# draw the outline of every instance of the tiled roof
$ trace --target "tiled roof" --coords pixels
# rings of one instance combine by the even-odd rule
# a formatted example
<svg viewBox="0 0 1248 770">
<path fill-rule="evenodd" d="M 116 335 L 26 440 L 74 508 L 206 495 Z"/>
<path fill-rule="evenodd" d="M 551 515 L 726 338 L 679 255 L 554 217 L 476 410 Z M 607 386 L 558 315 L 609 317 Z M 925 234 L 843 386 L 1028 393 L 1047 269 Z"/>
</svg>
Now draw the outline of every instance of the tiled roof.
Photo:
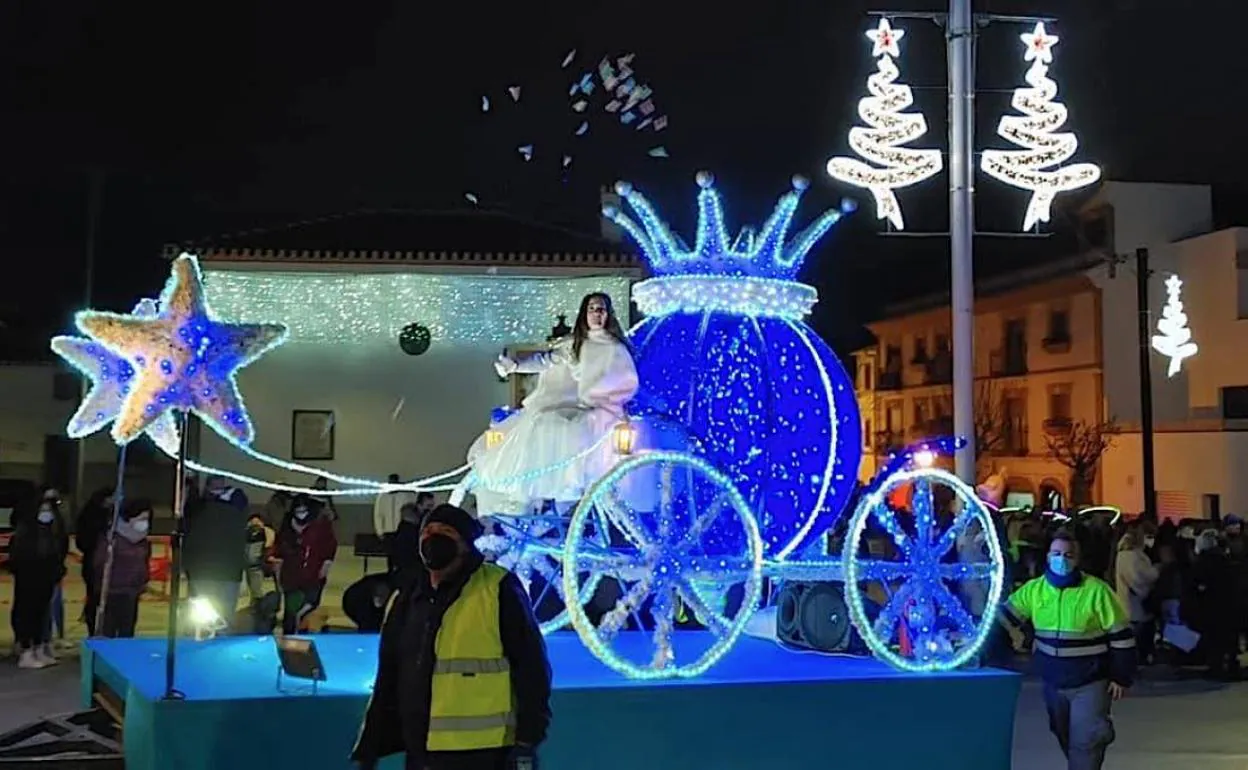
<svg viewBox="0 0 1248 770">
<path fill-rule="evenodd" d="M 420 263 L 491 266 L 599 267 L 614 270 L 637 270 L 642 263 L 625 244 L 614 242 L 595 234 L 587 234 L 498 212 L 474 209 L 430 212 L 391 209 L 353 212 L 170 245 L 165 248 L 167 256 L 187 249 L 214 261 L 243 262 L 289 262 L 305 264 Z"/>
</svg>

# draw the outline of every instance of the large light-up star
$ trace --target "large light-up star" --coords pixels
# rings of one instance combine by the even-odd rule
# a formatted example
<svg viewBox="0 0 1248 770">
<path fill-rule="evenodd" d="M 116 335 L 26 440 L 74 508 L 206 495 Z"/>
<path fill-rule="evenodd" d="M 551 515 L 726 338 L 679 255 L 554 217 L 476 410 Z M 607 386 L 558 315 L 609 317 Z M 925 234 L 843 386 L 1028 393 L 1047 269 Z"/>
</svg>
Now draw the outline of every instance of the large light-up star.
<svg viewBox="0 0 1248 770">
<path fill-rule="evenodd" d="M 222 322 L 211 313 L 205 299 L 200 271 L 195 257 L 185 253 L 173 262 L 171 275 L 160 300 L 158 314 L 152 319 L 95 311 L 80 311 L 75 322 L 82 332 L 134 366 L 135 375 L 110 433 L 118 444 L 126 444 L 171 410 L 194 412 L 215 431 L 232 442 L 248 444 L 255 432 L 235 380 L 236 372 L 286 340 L 286 326 L 275 324 L 241 324 Z"/>
<path fill-rule="evenodd" d="M 1053 60 L 1052 47 L 1059 42 L 1059 37 L 1047 35 L 1044 22 L 1038 22 L 1032 32 L 1020 34 L 1020 38 L 1026 46 L 1024 57 L 1025 62 L 1034 60 L 1042 64 L 1050 64 Z"/>
<path fill-rule="evenodd" d="M 99 343 L 83 337 L 59 336 L 51 340 L 51 349 L 89 380 L 91 385 L 88 393 L 67 425 L 67 435 L 71 438 L 83 438 L 102 429 L 116 418 L 129 391 L 135 370 L 131 364 Z M 179 449 L 179 436 L 172 415 L 166 413 L 147 428 L 146 433 L 162 451 L 175 455 Z M 150 318 L 157 316 L 157 304 L 152 300 L 142 300 L 132 313 L 133 317 Z"/>
<path fill-rule="evenodd" d="M 872 57 L 878 57 L 885 54 L 896 58 L 900 56 L 900 52 L 898 44 L 905 34 L 905 29 L 893 30 L 887 18 L 881 18 L 876 29 L 866 32 L 867 37 L 872 41 L 873 45 Z"/>
</svg>

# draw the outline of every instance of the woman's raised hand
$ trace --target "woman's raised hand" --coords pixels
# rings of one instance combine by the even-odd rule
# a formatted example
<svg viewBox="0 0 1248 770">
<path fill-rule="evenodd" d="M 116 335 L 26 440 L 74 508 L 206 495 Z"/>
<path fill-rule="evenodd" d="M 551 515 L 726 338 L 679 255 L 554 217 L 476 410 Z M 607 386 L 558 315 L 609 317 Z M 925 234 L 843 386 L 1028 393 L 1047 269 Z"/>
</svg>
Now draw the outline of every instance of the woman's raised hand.
<svg viewBox="0 0 1248 770">
<path fill-rule="evenodd" d="M 517 363 L 511 358 L 505 354 L 500 354 L 494 364 L 496 371 L 500 377 L 505 378 L 515 372 L 517 368 Z"/>
</svg>

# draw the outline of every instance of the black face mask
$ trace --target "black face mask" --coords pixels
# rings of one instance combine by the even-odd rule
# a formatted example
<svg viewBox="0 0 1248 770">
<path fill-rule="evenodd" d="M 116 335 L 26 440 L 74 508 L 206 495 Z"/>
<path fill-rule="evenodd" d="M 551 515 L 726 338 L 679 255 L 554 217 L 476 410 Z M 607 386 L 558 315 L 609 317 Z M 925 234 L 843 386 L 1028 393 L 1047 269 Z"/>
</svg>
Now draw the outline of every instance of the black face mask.
<svg viewBox="0 0 1248 770">
<path fill-rule="evenodd" d="M 439 571 L 447 568 L 459 556 L 459 544 L 456 539 L 444 534 L 434 534 L 420 541 L 420 558 L 427 568 L 433 571 Z"/>
</svg>

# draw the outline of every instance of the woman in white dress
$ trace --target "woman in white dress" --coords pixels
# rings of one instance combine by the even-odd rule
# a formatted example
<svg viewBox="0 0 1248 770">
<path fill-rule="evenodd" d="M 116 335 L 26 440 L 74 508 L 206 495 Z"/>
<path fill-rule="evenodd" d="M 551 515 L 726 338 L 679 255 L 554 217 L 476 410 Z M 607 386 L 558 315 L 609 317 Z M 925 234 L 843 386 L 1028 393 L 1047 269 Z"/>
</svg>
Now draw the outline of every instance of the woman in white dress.
<svg viewBox="0 0 1248 770">
<path fill-rule="evenodd" d="M 502 440 L 487 448 L 484 434 L 469 449 L 468 459 L 473 465 L 473 488 L 480 516 L 524 514 L 543 501 L 552 500 L 561 514 L 571 508 L 591 484 L 607 472 L 616 460 L 610 438 L 611 429 L 626 416 L 625 407 L 638 390 L 638 378 L 630 345 L 607 294 L 595 293 L 583 297 L 571 336 L 556 343 L 552 349 L 517 362 L 503 354 L 495 364 L 500 375 L 539 374 L 535 390 L 523 401 L 522 408 L 491 428 L 504 434 Z"/>
</svg>

